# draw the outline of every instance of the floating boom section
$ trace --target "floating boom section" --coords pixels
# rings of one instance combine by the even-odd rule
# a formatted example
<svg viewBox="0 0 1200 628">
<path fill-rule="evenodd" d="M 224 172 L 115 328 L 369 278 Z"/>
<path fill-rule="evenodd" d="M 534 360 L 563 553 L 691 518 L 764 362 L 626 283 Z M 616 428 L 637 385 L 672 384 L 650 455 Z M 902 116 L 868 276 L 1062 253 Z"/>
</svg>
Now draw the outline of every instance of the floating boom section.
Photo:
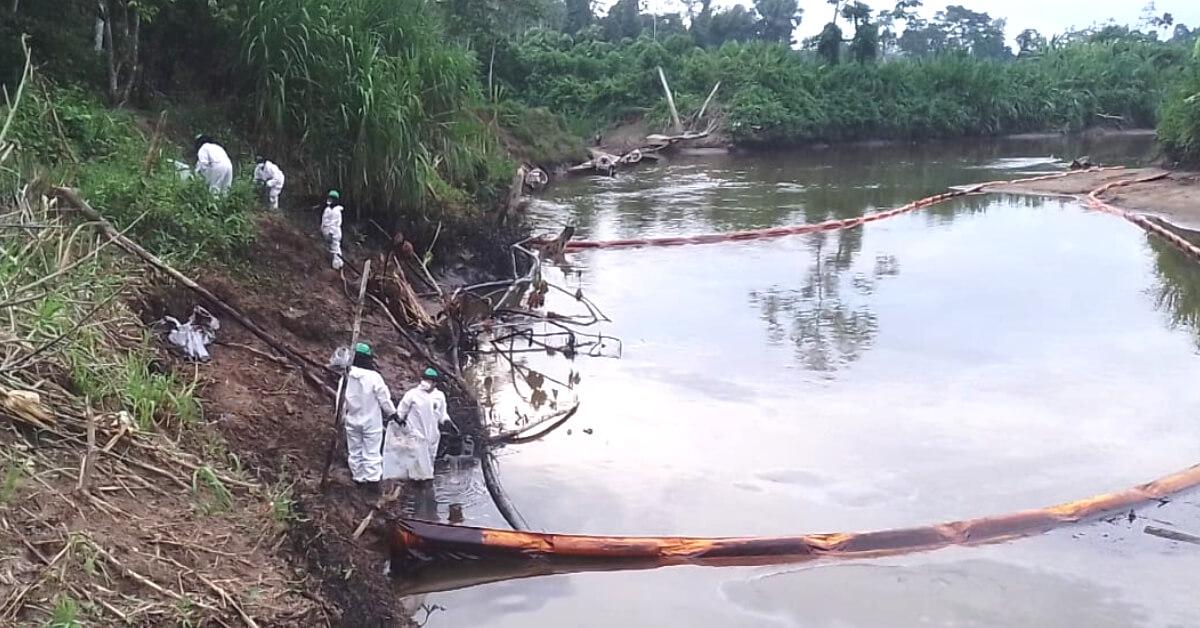
<svg viewBox="0 0 1200 628">
<path fill-rule="evenodd" d="M 1200 464 L 1120 492 L 1104 494 L 1049 507 L 920 527 L 867 532 L 853 532 L 771 537 L 723 537 L 715 538 L 595 536 L 543 533 L 458 526 L 403 519 L 395 524 L 392 533 L 392 555 L 426 557 L 439 555 L 462 556 L 554 557 L 608 561 L 644 561 L 645 567 L 718 561 L 722 564 L 768 564 L 772 562 L 793 562 L 799 559 L 877 556 L 930 550 L 948 546 L 996 542 L 1036 534 L 1106 514 L 1128 510 L 1161 499 L 1173 493 L 1200 486 Z"/>
</svg>

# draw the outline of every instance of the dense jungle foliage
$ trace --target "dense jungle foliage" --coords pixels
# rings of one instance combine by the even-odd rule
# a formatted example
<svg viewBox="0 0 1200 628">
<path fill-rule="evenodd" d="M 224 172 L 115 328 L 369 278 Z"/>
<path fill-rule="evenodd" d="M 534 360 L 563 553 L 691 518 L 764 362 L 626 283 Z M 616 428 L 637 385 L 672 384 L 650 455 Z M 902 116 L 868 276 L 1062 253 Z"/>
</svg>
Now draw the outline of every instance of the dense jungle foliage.
<svg viewBox="0 0 1200 628">
<path fill-rule="evenodd" d="M 1006 22 L 953 4 L 927 20 L 919 15 L 920 1 L 900 0 L 894 9 L 874 13 L 863 3 L 831 2 L 834 18 L 820 35 L 793 48 L 792 31 L 803 15 L 796 2 L 755 2 L 753 8 L 714 10 L 709 2 L 689 3 L 692 14 L 686 24 L 681 16 L 636 14 L 636 3 L 617 3 L 606 15 L 556 27 L 552 18 L 517 35 L 497 35 L 487 40 L 488 76 L 506 96 L 569 116 L 582 134 L 630 118 L 648 115 L 656 124 L 665 124 L 666 113 L 655 67 L 665 68 L 684 115 L 696 111 L 714 84 L 722 83 L 714 112 L 735 142 L 781 144 L 868 139 L 923 139 L 1045 131 L 1075 131 L 1094 126 L 1154 127 L 1164 95 L 1181 73 L 1197 33 L 1166 15 L 1148 14 L 1138 30 L 1111 24 L 1048 38 L 1032 29 L 1019 32 L 1016 51 L 1007 45 Z M 809 3 L 811 13 L 822 7 Z"/>
</svg>

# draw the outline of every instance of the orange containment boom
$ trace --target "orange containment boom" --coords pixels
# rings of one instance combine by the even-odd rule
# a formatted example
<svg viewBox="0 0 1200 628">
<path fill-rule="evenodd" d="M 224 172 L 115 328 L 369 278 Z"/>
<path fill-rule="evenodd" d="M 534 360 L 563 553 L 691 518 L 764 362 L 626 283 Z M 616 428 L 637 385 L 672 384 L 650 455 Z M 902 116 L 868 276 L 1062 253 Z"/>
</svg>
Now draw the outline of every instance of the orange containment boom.
<svg viewBox="0 0 1200 628">
<path fill-rule="evenodd" d="M 559 557 L 573 560 L 622 561 L 640 562 L 639 568 L 688 563 L 743 564 L 757 565 L 817 558 L 864 557 L 930 550 L 953 545 L 989 543 L 1038 534 L 1105 514 L 1133 508 L 1200 485 L 1200 464 L 1121 492 L 1104 494 L 1051 507 L 919 527 L 867 532 L 831 533 L 773 537 L 732 537 L 710 538 L 592 536 L 515 531 L 449 525 L 404 519 L 395 523 L 392 534 L 393 557 L 429 557 L 441 555 L 460 557 Z"/>
<path fill-rule="evenodd" d="M 893 217 L 929 207 L 956 198 L 985 192 L 988 187 L 1053 180 L 1093 172 L 1122 169 L 1120 166 L 1062 172 L 1026 178 L 985 182 L 920 199 L 902 206 L 853 218 L 827 220 L 823 222 L 740 231 L 686 236 L 661 236 L 608 240 L 571 240 L 566 243 L 565 250 L 572 251 L 587 249 L 603 249 L 676 246 L 765 239 L 827 231 L 837 231 L 859 227 L 868 223 Z M 549 240 L 540 240 L 544 245 Z"/>
</svg>

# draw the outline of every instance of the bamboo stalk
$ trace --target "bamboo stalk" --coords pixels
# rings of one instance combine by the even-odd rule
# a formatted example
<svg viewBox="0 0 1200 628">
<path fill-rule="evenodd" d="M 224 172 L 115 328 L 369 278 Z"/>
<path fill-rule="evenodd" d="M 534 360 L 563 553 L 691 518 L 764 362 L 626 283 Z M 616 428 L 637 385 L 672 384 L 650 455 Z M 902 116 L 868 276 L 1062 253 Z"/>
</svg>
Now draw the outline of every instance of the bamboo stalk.
<svg viewBox="0 0 1200 628">
<path fill-rule="evenodd" d="M 674 98 L 662 68 L 658 65 L 657 69 L 666 97 L 676 132 L 681 134 L 685 131 L 677 109 Z"/>
<path fill-rule="evenodd" d="M 713 87 L 693 121 L 693 129 L 695 128 L 695 124 L 698 124 L 703 118 L 708 106 L 720 87 L 721 83 L 719 80 Z"/>
</svg>

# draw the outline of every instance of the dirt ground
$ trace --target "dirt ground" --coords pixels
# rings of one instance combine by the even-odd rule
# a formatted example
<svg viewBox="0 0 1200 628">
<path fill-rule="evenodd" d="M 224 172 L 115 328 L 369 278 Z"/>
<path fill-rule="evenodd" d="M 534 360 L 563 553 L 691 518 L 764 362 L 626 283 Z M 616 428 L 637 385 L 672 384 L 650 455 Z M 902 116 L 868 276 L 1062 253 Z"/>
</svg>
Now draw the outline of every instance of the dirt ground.
<svg viewBox="0 0 1200 628">
<path fill-rule="evenodd" d="M 351 540 L 352 534 L 370 510 L 370 499 L 351 483 L 342 453 L 337 454 L 328 490 L 320 490 L 320 476 L 333 434 L 333 401 L 306 383 L 296 368 L 268 356 L 274 352 L 236 322 L 224 320 L 211 363 L 200 368 L 206 413 L 217 418 L 219 429 L 235 453 L 268 482 L 293 482 L 300 523 L 291 527 L 291 546 L 306 559 L 309 570 L 323 581 L 322 591 L 341 612 L 335 624 L 349 626 L 407 626 L 410 622 L 383 573 L 385 565 L 383 517 L 378 517 L 359 540 Z M 349 342 L 354 308 L 348 295 L 357 290 L 355 275 L 330 270 L 328 256 L 315 234 L 306 233 L 289 220 L 276 215 L 263 220 L 252 257 L 255 261 L 251 274 L 239 278 L 212 274 L 200 278 L 201 283 L 281 340 L 313 360 L 326 364 L 334 349 Z M 360 337 L 375 349 L 382 374 L 397 398 L 412 385 L 425 365 L 404 348 L 403 339 L 389 321 L 367 304 Z M 195 303 L 191 293 L 176 291 L 163 297 L 162 307 L 173 310 Z M 364 259 L 349 246 L 347 256 L 354 261 Z"/>
<path fill-rule="evenodd" d="M 1101 197 L 1116 206 L 1145 213 L 1159 218 L 1182 230 L 1200 231 L 1200 172 L 1167 171 L 1147 168 L 1111 170 L 1082 173 L 1058 179 L 989 188 L 989 191 L 1025 194 L 1042 194 L 1072 196 L 1082 196 L 1108 184 L 1120 181 L 1149 178 L 1162 174 L 1163 178 L 1114 189 Z"/>
</svg>

